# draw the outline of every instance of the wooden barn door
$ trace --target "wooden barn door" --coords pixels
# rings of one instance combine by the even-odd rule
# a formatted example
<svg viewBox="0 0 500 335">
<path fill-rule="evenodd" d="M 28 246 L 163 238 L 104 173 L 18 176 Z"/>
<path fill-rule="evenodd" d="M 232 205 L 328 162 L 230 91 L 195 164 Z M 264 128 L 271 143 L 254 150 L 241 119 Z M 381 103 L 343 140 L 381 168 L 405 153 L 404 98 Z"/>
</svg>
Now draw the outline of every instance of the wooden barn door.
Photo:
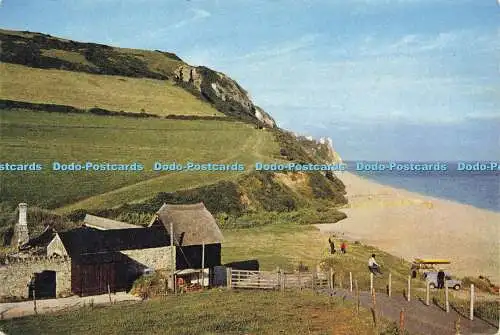
<svg viewBox="0 0 500 335">
<path fill-rule="evenodd" d="M 108 293 L 108 284 L 111 291 L 116 291 L 116 263 L 99 263 L 97 264 L 72 264 L 72 292 L 81 296 L 95 295 Z"/>
</svg>

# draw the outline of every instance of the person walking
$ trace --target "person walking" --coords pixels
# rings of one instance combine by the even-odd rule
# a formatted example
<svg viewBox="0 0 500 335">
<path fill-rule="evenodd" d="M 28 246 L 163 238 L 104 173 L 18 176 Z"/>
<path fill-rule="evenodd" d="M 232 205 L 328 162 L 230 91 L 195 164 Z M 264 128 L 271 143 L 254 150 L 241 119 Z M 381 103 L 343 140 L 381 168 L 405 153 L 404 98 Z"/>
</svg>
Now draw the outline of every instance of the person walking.
<svg viewBox="0 0 500 335">
<path fill-rule="evenodd" d="M 378 272 L 378 274 L 382 275 L 382 272 L 380 271 L 380 267 L 376 261 L 375 258 L 375 254 L 372 254 L 368 261 L 368 265 L 369 271 L 373 273 L 375 276 Z"/>
<path fill-rule="evenodd" d="M 341 251 L 344 255 L 346 253 L 347 245 L 345 241 L 343 241 L 341 245 Z"/>
<path fill-rule="evenodd" d="M 336 252 L 335 248 L 334 241 L 331 236 L 328 241 L 330 246 L 330 253 L 333 254 Z"/>
<path fill-rule="evenodd" d="M 442 289 L 444 288 L 445 280 L 445 274 L 443 270 L 441 269 L 440 269 L 437 275 L 437 279 L 438 289 Z"/>
</svg>

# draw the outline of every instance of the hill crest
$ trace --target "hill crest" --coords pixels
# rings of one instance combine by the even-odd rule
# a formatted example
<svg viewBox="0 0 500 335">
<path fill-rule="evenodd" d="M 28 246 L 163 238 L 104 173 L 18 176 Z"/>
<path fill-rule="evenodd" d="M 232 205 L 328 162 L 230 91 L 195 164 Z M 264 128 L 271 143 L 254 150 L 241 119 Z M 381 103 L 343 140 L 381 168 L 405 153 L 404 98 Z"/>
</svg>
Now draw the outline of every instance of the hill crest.
<svg viewBox="0 0 500 335">
<path fill-rule="evenodd" d="M 120 48 L 94 43 L 86 43 L 63 39 L 40 33 L 25 31 L 0 30 L 0 39 L 2 46 L 0 61 L 38 68 L 66 70 L 80 72 L 140 78 L 147 78 L 168 81 L 179 86 L 195 96 L 209 103 L 220 112 L 229 116 L 235 117 L 243 121 L 253 123 L 261 127 L 274 128 L 276 124 L 272 117 L 259 107 L 254 105 L 246 91 L 239 86 L 236 82 L 226 75 L 203 66 L 195 67 L 185 63 L 178 56 L 173 53 L 156 50 L 154 51 Z"/>
</svg>

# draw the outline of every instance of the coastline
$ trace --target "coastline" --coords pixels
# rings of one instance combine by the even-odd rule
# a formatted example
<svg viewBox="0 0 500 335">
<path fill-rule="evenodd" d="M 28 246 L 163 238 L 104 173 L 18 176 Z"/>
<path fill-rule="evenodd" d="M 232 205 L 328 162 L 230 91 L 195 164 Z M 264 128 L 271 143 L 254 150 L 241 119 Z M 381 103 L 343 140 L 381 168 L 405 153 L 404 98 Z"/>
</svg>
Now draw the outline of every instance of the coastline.
<svg viewBox="0 0 500 335">
<path fill-rule="evenodd" d="M 451 260 L 451 264 L 443 267 L 455 275 L 476 277 L 480 275 L 486 276 L 496 283 L 500 283 L 500 213 L 448 200 L 420 194 L 386 185 L 379 184 L 374 181 L 346 172 L 335 174 L 345 183 L 349 205 L 342 209 L 349 217 L 334 224 L 316 225 L 322 232 L 343 235 L 345 239 L 353 241 L 357 240 L 377 247 L 397 256 L 402 257 L 410 261 L 417 257 L 424 258 L 443 258 Z"/>
</svg>

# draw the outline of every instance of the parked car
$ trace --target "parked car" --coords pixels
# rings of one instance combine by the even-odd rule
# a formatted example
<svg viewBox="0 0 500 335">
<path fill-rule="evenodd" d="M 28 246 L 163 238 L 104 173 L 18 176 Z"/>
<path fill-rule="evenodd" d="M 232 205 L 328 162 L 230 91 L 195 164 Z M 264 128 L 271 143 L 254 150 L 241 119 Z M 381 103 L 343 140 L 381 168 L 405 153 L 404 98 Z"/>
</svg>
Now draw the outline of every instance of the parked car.
<svg viewBox="0 0 500 335">
<path fill-rule="evenodd" d="M 155 270 L 152 268 L 146 268 L 142 270 L 142 274 L 145 275 L 149 275 L 155 273 Z"/>
<path fill-rule="evenodd" d="M 456 290 L 460 289 L 462 285 L 462 281 L 457 279 L 453 279 L 451 275 L 449 273 L 445 273 L 445 284 L 448 288 L 452 288 Z M 437 278 L 438 272 L 425 272 L 424 274 L 424 278 L 428 283 L 429 281 L 429 287 L 431 288 L 435 288 L 438 286 L 437 282 Z"/>
</svg>

